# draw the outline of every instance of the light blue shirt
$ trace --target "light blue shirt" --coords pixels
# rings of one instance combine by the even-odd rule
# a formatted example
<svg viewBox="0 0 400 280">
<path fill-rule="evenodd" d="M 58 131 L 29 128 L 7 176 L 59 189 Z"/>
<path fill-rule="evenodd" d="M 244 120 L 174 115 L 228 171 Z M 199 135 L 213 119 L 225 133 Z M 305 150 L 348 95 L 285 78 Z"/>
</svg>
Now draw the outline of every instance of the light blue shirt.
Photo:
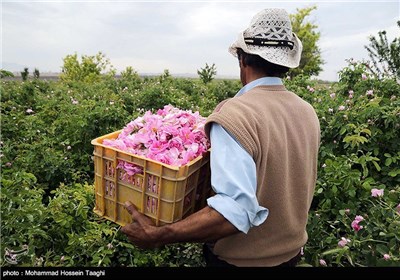
<svg viewBox="0 0 400 280">
<path fill-rule="evenodd" d="M 256 167 L 254 160 L 246 150 L 237 142 L 235 138 L 231 135 L 220 125 L 212 122 L 210 134 L 211 146 L 210 164 L 211 170 L 211 184 L 216 195 L 207 199 L 208 206 L 216 210 L 230 222 L 239 230 L 246 234 L 251 227 L 261 225 L 267 218 L 269 213 L 268 209 L 259 205 L 256 195 L 257 184 Z M 256 86 L 265 85 L 282 85 L 281 79 L 276 77 L 265 77 L 253 81 L 244 86 L 234 97 L 240 96 Z"/>
</svg>

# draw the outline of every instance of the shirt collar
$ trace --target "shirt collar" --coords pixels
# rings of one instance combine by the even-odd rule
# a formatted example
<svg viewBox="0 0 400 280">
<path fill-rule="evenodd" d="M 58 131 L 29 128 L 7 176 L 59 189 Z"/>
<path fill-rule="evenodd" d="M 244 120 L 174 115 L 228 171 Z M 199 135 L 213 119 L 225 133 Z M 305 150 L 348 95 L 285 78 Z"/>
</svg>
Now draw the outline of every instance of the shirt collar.
<svg viewBox="0 0 400 280">
<path fill-rule="evenodd" d="M 236 97 L 241 95 L 257 86 L 268 85 L 281 85 L 283 84 L 281 78 L 277 77 L 264 77 L 255 80 L 247 84 L 239 90 L 239 92 L 234 96 Z"/>
</svg>

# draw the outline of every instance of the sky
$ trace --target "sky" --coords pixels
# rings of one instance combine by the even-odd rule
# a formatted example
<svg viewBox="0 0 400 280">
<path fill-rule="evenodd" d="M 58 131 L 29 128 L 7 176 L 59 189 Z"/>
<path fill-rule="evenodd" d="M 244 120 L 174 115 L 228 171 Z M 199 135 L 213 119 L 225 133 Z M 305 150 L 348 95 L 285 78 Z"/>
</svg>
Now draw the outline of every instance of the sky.
<svg viewBox="0 0 400 280">
<path fill-rule="evenodd" d="M 1 31 L 0 68 L 18 73 L 28 66 L 31 74 L 36 67 L 41 73 L 50 72 L 60 72 L 63 64 L 63 58 L 70 54 L 85 55 L 94 55 L 100 52 L 104 53 L 118 73 L 131 65 L 139 74 L 154 73 L 161 73 L 167 68 L 172 75 L 190 74 L 197 75 L 197 70 L 214 63 L 219 77 L 239 78 L 239 70 L 237 61 L 228 51 L 228 47 L 236 40 L 238 33 L 246 29 L 254 15 L 265 8 L 283 8 L 293 15 L 299 9 L 316 5 L 317 9 L 311 12 L 307 20 L 318 26 L 317 30 L 321 35 L 319 42 L 322 58 L 326 62 L 322 66 L 323 70 L 317 78 L 330 81 L 337 81 L 338 71 L 347 65 L 346 59 L 367 60 L 369 55 L 364 46 L 369 44 L 368 36 L 376 36 L 379 31 L 386 30 L 390 41 L 400 36 L 400 28 L 395 24 L 400 18 L 400 0 L 384 1 L 266 1 L 128 1 L 35 1 L 1 0 Z"/>
</svg>

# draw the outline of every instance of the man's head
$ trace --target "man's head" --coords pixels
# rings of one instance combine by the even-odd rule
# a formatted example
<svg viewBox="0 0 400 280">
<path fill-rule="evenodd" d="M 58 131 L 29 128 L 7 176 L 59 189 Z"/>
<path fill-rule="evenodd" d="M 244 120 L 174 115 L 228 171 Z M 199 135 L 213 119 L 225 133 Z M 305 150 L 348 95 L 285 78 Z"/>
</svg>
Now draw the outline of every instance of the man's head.
<svg viewBox="0 0 400 280">
<path fill-rule="evenodd" d="M 282 9 L 265 9 L 254 16 L 249 27 L 239 34 L 238 38 L 229 48 L 230 53 L 239 58 L 242 67 L 243 61 L 245 66 L 250 66 L 262 72 L 268 76 L 281 76 L 291 68 L 299 67 L 302 49 L 302 43 L 292 31 L 292 27 L 288 13 Z M 242 58 L 245 58 L 244 62 Z"/>
<path fill-rule="evenodd" d="M 289 71 L 288 67 L 272 63 L 264 59 L 257 55 L 244 52 L 242 49 L 238 48 L 237 51 L 237 55 L 239 62 L 240 67 L 251 67 L 258 72 L 263 74 L 263 76 L 274 77 L 283 77 Z"/>
</svg>

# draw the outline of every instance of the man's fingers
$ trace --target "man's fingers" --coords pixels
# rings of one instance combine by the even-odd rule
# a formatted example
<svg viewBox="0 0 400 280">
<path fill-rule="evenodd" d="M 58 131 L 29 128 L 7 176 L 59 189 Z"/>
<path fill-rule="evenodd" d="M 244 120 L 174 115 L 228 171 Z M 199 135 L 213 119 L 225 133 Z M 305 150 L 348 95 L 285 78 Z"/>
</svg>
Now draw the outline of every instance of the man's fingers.
<svg viewBox="0 0 400 280">
<path fill-rule="evenodd" d="M 124 204 L 125 209 L 130 213 L 133 220 L 134 221 L 136 221 L 141 224 L 147 224 L 152 225 L 154 224 L 152 220 L 148 217 L 138 211 L 136 206 L 129 201 L 126 201 Z"/>
<path fill-rule="evenodd" d="M 125 209 L 130 213 L 134 221 L 136 221 L 140 222 L 144 216 L 143 214 L 138 211 L 136 206 L 129 201 L 126 201 L 124 204 Z"/>
<path fill-rule="evenodd" d="M 136 212 L 137 212 L 137 210 L 136 206 L 129 201 L 126 201 L 124 204 L 125 209 L 132 215 Z"/>
</svg>

